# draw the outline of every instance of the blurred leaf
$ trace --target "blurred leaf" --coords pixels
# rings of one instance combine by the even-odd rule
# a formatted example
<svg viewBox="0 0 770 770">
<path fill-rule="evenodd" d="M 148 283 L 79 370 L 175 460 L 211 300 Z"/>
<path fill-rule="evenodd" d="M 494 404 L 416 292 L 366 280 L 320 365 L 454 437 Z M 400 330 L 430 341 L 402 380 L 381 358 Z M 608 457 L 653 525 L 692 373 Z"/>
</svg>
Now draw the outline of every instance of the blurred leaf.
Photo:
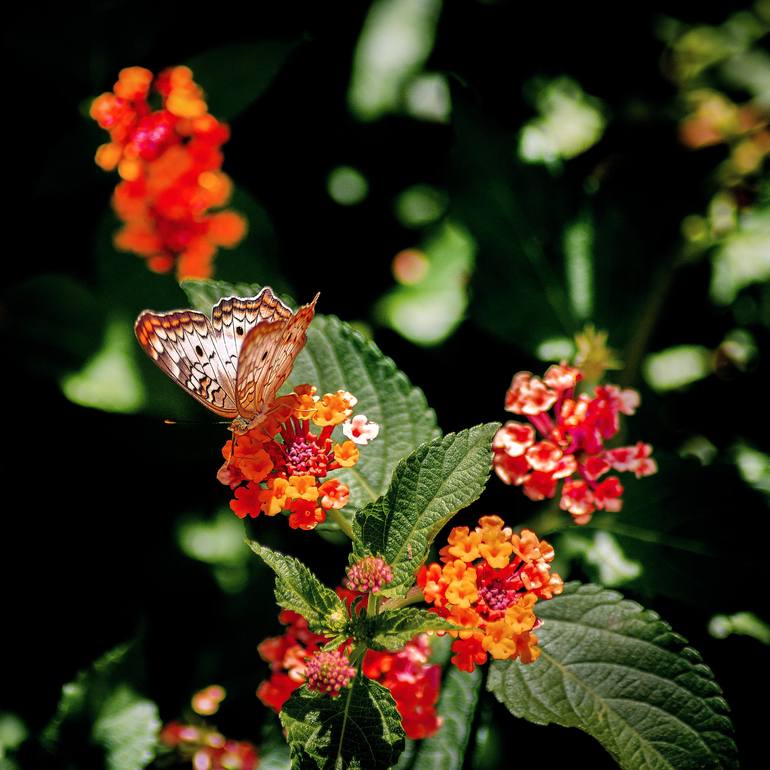
<svg viewBox="0 0 770 770">
<path fill-rule="evenodd" d="M 298 613 L 306 619 L 311 630 L 332 637 L 346 628 L 348 617 L 345 605 L 333 590 L 323 585 L 307 567 L 298 560 L 267 548 L 254 541 L 248 541 L 249 547 L 276 573 L 275 596 L 280 606 Z"/>
<path fill-rule="evenodd" d="M 688 603 L 726 611 L 742 609 L 739 596 L 730 581 L 713 580 L 704 588 L 704 576 L 718 574 L 722 568 L 725 552 L 725 511 L 766 511 L 766 505 L 762 497 L 744 484 L 732 463 L 716 462 L 705 468 L 695 459 L 680 459 L 656 450 L 655 455 L 659 463 L 659 472 L 645 479 L 625 481 L 624 506 L 619 513 L 597 515 L 579 532 L 606 531 L 614 537 L 625 558 L 641 565 L 643 570 L 639 576 L 628 581 L 626 587 L 647 596 L 664 595 Z M 766 568 L 761 556 L 750 549 L 741 559 L 742 579 L 749 584 L 766 582 Z M 585 563 L 591 578 L 598 579 L 600 571 L 595 564 Z"/>
<path fill-rule="evenodd" d="M 146 395 L 134 355 L 136 342 L 132 333 L 132 322 L 120 315 L 112 315 L 108 320 L 102 347 L 93 353 L 81 370 L 64 376 L 60 384 L 64 394 L 71 402 L 84 406 L 110 412 L 135 413 L 145 405 Z"/>
<path fill-rule="evenodd" d="M 583 730 L 598 740 L 622 768 L 720 768 L 737 766 L 737 752 L 727 706 L 711 671 L 703 664 L 700 655 L 654 613 L 599 586 L 570 583 L 560 597 L 538 604 L 538 615 L 544 622 L 538 633 L 542 654 L 536 662 L 524 666 L 518 661 L 496 661 L 491 665 L 487 687 L 514 715 L 539 724 L 554 723 Z"/>
<path fill-rule="evenodd" d="M 385 494 L 359 511 L 354 519 L 354 553 L 362 557 L 369 554 L 382 556 L 393 569 L 393 581 L 381 589 L 382 596 L 403 596 L 414 581 L 415 572 L 425 559 L 435 536 L 454 514 L 474 502 L 483 492 L 491 470 L 491 441 L 500 423 L 487 423 L 428 442 L 403 459 L 395 469 L 391 483 Z"/>
<path fill-rule="evenodd" d="M 102 341 L 106 306 L 94 293 L 72 277 L 51 274 L 37 276 L 9 288 L 4 294 L 1 321 L 3 335 L 8 341 L 10 354 L 15 366 L 37 375 L 56 379 L 80 368 L 100 345 Z"/>
<path fill-rule="evenodd" d="M 137 675 L 133 670 L 137 663 L 136 649 L 131 645 L 124 644 L 107 653 L 94 663 L 88 671 L 81 672 L 73 682 L 64 685 L 56 714 L 43 733 L 43 740 L 62 762 L 64 767 L 80 767 L 87 763 L 81 760 L 89 755 L 88 741 L 103 751 L 104 766 L 109 770 L 136 770 L 147 766 L 153 760 L 161 723 L 156 705 L 136 692 L 130 681 Z"/>
<path fill-rule="evenodd" d="M 196 80 L 204 89 L 210 113 L 220 120 L 231 120 L 242 112 L 263 94 L 298 44 L 296 40 L 284 41 L 262 41 L 255 43 L 232 44 L 209 50 L 193 57 L 186 62 L 193 71 Z"/>
<path fill-rule="evenodd" d="M 739 612 L 730 616 L 716 615 L 709 621 L 709 633 L 716 638 L 723 639 L 733 634 L 749 636 L 766 645 L 770 645 L 770 625 L 763 621 L 752 612 Z"/>
<path fill-rule="evenodd" d="M 281 721 L 287 732 L 292 758 L 292 767 L 298 770 L 344 770 L 348 768 L 360 770 L 386 770 L 394 765 L 404 748 L 404 734 L 399 713 L 389 690 L 372 680 L 359 674 L 351 687 L 336 698 L 310 691 L 304 686 L 294 692 L 280 713 Z"/>
<path fill-rule="evenodd" d="M 3 759 L 7 751 L 15 749 L 25 741 L 29 735 L 25 724 L 16 714 L 9 712 L 0 712 L 0 759 Z"/>
<path fill-rule="evenodd" d="M 481 670 L 477 668 L 471 673 L 461 671 L 451 664 L 443 680 L 437 710 L 444 721 L 437 734 L 419 742 L 415 760 L 410 770 L 445 770 L 462 767 L 464 758 L 472 728 L 482 680 Z"/>
<path fill-rule="evenodd" d="M 403 456 L 439 433 L 434 413 L 427 405 L 422 391 L 412 386 L 404 374 L 398 370 L 392 360 L 384 356 L 373 342 L 366 340 L 351 327 L 335 317 L 316 315 L 308 332 L 308 342 L 297 358 L 292 372 L 282 390 L 287 391 L 299 384 L 308 383 L 316 385 L 321 393 L 347 389 L 358 398 L 357 412 L 380 424 L 380 434 L 377 440 L 368 445 L 355 468 L 336 470 L 334 475 L 350 487 L 350 507 L 356 509 L 375 499 L 385 491 L 395 465 Z M 232 284 L 220 281 L 187 281 L 181 283 L 192 306 L 209 313 L 213 305 L 223 296 L 254 296 L 261 287 L 253 284 Z"/>
<path fill-rule="evenodd" d="M 370 637 L 369 641 L 372 649 L 389 651 L 401 648 L 418 634 L 434 631 L 446 631 L 459 628 L 436 614 L 427 610 L 411 607 L 407 607 L 395 610 L 385 611 L 373 617 L 369 629 Z"/>
</svg>

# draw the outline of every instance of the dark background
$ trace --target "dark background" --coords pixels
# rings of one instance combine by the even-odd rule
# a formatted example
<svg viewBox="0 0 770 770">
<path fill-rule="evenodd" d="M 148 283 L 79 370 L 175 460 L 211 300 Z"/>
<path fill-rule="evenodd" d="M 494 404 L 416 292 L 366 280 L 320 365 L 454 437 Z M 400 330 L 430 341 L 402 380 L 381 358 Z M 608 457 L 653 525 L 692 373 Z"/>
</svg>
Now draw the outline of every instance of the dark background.
<svg viewBox="0 0 770 770">
<path fill-rule="evenodd" d="M 109 310 L 185 305 L 171 277 L 147 273 L 130 254 L 110 255 L 108 200 L 116 179 L 93 165 L 93 151 L 105 136 L 86 116 L 88 101 L 111 87 L 120 68 L 138 63 L 156 71 L 223 45 L 269 40 L 294 41 L 295 47 L 261 97 L 234 119 L 223 168 L 264 208 L 266 222 L 252 231 L 266 249 L 250 261 L 219 254 L 217 278 L 269 282 L 303 300 L 321 290 L 320 311 L 374 324 L 374 340 L 425 393 L 444 432 L 503 417 L 502 397 L 514 371 L 546 368 L 532 354 L 532 341 L 544 310 L 525 270 L 512 282 L 483 234 L 501 229 L 483 195 L 499 181 L 483 175 L 490 167 L 509 181 L 536 239 L 586 206 L 585 180 L 600 166 L 610 171 L 590 203 L 610 259 L 601 266 L 605 301 L 595 318 L 624 356 L 658 291 L 667 292 L 643 349 L 656 350 L 687 342 L 715 348 L 736 323 L 730 307 L 715 307 L 707 297 L 711 263 L 705 258 L 672 272 L 683 217 L 707 207 L 723 149 L 689 152 L 676 139 L 676 87 L 660 72 L 664 46 L 654 35 L 656 20 L 665 15 L 689 23 L 722 23 L 731 8 L 694 2 L 557 7 L 546 4 L 445 2 L 428 68 L 448 74 L 454 107 L 450 124 L 424 123 L 399 114 L 360 124 L 345 103 L 355 45 L 368 8 L 366 3 L 185 6 L 138 2 L 15 7 L 4 27 L 10 59 L 5 71 L 6 153 L 5 272 L 8 288 L 0 307 L 6 370 L 5 553 L 2 708 L 18 713 L 33 736 L 52 718 L 63 684 L 112 646 L 141 634 L 148 692 L 166 720 L 178 717 L 194 690 L 218 680 L 231 694 L 216 722 L 228 735 L 258 741 L 259 723 L 271 717 L 252 694 L 266 672 L 254 646 L 278 630 L 268 575 L 253 568 L 247 590 L 230 596 L 221 593 L 208 567 L 181 554 L 174 535 L 179 516 L 192 512 L 207 517 L 227 502 L 214 476 L 224 432 L 220 425 L 164 426 L 156 414 L 119 415 L 78 407 L 64 398 L 56 381 L 98 347 Z M 759 318 L 748 324 L 760 353 L 747 373 L 729 367 L 683 391 L 660 396 L 646 389 L 637 370 L 621 374 L 642 391 L 643 409 L 629 421 L 629 440 L 650 440 L 661 458 L 661 475 L 638 484 L 672 491 L 655 516 L 687 514 L 682 535 L 716 541 L 717 558 L 688 564 L 663 588 L 653 577 L 621 590 L 659 612 L 703 654 L 731 704 L 744 766 L 756 765 L 764 742 L 758 678 L 767 663 L 766 648 L 750 637 L 711 638 L 706 629 L 711 615 L 762 608 L 767 575 L 760 568 L 768 528 L 766 501 L 739 479 L 727 449 L 740 438 L 767 452 L 768 326 Z M 467 320 L 438 347 L 422 349 L 374 321 L 371 306 L 393 282 L 390 264 L 395 253 L 420 239 L 393 216 L 394 196 L 417 182 L 448 190 L 451 214 L 481 232 Z M 522 87 L 533 78 L 567 74 L 608 105 L 612 117 L 601 141 L 552 177 L 546 170 L 513 166 L 516 131 L 534 113 Z M 579 732 L 518 722 L 489 702 L 497 734 L 529 741 L 533 760 L 614 766 L 600 746 Z M 332 564 L 316 537 L 285 530 L 270 534 L 281 547 L 306 559 L 331 582 L 339 579 L 343 555 Z M 357 207 L 340 207 L 326 193 L 327 174 L 341 164 L 356 166 L 369 180 L 369 196 Z M 494 479 L 475 511 L 499 512 L 514 524 L 532 517 L 537 507 Z M 691 435 L 705 435 L 720 451 L 710 470 L 676 455 Z M 648 577 L 676 557 L 661 548 L 644 567 Z M 32 741 L 22 752 L 33 768 L 45 761 Z M 146 286 L 147 297 L 119 291 L 122 285 Z M 745 290 L 766 303 L 766 286 Z M 569 577 L 593 577 L 576 563 Z M 172 389 L 158 377 L 152 388 Z"/>
</svg>

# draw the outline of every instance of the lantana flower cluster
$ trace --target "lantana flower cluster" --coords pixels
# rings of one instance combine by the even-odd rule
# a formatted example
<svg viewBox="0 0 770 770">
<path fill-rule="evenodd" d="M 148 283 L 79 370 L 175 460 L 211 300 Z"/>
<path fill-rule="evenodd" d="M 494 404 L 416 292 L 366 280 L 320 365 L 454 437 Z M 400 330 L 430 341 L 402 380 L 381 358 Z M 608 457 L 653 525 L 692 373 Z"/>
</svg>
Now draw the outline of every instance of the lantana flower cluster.
<svg viewBox="0 0 770 770">
<path fill-rule="evenodd" d="M 555 549 L 528 529 L 516 534 L 497 516 L 483 516 L 476 528 L 454 527 L 448 538 L 448 545 L 439 551 L 441 562 L 422 566 L 418 572 L 418 586 L 422 589 L 425 601 L 432 605 L 435 612 L 465 630 L 447 632 L 454 637 L 452 663 L 461 670 L 472 672 L 476 666 L 485 663 L 489 656 L 497 660 L 518 659 L 523 663 L 533 662 L 540 654 L 537 638 L 533 632 L 540 624 L 534 612 L 535 603 L 541 599 L 549 599 L 563 591 L 563 582 L 559 575 L 550 571 Z"/>
<path fill-rule="evenodd" d="M 379 427 L 363 415 L 351 416 L 358 399 L 344 390 L 318 397 L 314 386 L 301 385 L 290 394 L 276 399 L 271 413 L 261 425 L 245 434 L 227 441 L 222 451 L 225 462 L 218 472 L 218 479 L 235 490 L 230 506 L 238 517 L 274 516 L 283 510 L 289 512 L 289 523 L 292 528 L 310 530 L 325 521 L 329 510 L 344 508 L 349 498 L 349 488 L 336 478 L 327 479 L 327 474 L 335 469 L 352 467 L 359 461 L 359 448 L 378 436 Z M 331 435 L 339 424 L 346 439 L 341 443 L 335 443 Z"/>
<path fill-rule="evenodd" d="M 587 524 L 596 509 L 615 512 L 621 510 L 624 487 L 616 475 L 605 476 L 609 471 L 632 472 L 639 478 L 657 472 L 651 445 L 641 442 L 631 446 L 607 449 L 603 443 L 614 437 L 620 429 L 620 415 L 633 415 L 640 402 L 639 392 L 609 384 L 595 387 L 593 395 L 575 393 L 582 376 L 580 369 L 563 364 L 549 367 L 543 379 L 528 372 L 519 372 L 514 377 L 505 399 L 505 410 L 527 417 L 528 423 L 508 420 L 497 433 L 493 441 L 495 472 L 506 483 L 522 487 L 526 496 L 535 501 L 552 498 L 560 491 L 560 507 L 570 513 L 577 524 Z"/>
<path fill-rule="evenodd" d="M 230 740 L 217 731 L 204 726 L 197 726 L 175 721 L 165 724 L 160 734 L 161 743 L 176 750 L 182 757 L 191 761 L 191 765 L 194 770 L 256 770 L 260 762 L 256 747 L 249 742 Z"/>
<path fill-rule="evenodd" d="M 144 257 L 150 270 L 165 273 L 176 267 L 178 277 L 211 277 L 213 259 L 219 247 L 233 248 L 246 234 L 246 221 L 239 213 L 224 209 L 232 194 L 232 182 L 221 170 L 223 159 L 221 147 L 229 138 L 229 128 L 210 114 L 202 90 L 195 82 L 190 68 L 179 66 L 164 70 L 156 78 L 151 71 L 140 66 L 122 69 L 112 92 L 101 94 L 91 104 L 90 115 L 110 136 L 110 141 L 98 147 L 95 158 L 97 165 L 106 171 L 116 170 L 121 178 L 113 196 L 113 208 L 123 224 L 115 237 L 115 247 Z M 151 101 L 156 101 L 160 109 L 153 109 Z"/>
<path fill-rule="evenodd" d="M 348 664 L 344 649 L 327 653 L 319 651 L 327 640 L 309 630 L 305 619 L 296 613 L 285 610 L 279 614 L 279 620 L 288 627 L 283 635 L 266 639 L 258 647 L 261 657 L 270 664 L 271 672 L 270 678 L 259 685 L 257 695 L 264 705 L 278 712 L 294 690 L 306 682 L 310 688 L 336 696 L 349 681 L 354 673 Z M 362 662 L 362 673 L 389 689 L 395 700 L 407 737 L 414 739 L 429 737 L 439 729 L 442 721 L 435 711 L 440 689 L 441 671 L 440 666 L 429 663 L 430 649 L 427 635 L 416 636 L 400 650 L 392 652 L 367 651 Z M 339 587 L 338 593 L 349 605 L 362 594 Z M 320 670 L 324 664 L 331 675 L 322 675 Z M 361 611 L 362 605 L 358 604 L 355 611 Z M 345 684 L 336 686 L 344 678 Z"/>
</svg>

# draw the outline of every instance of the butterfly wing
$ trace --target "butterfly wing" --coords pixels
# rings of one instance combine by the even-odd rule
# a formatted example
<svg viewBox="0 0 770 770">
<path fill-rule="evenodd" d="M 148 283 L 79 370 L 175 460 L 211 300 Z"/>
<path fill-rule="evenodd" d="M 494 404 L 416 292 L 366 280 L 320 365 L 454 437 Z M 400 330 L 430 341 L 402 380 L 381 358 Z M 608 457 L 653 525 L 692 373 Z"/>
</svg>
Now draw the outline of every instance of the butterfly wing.
<svg viewBox="0 0 770 770">
<path fill-rule="evenodd" d="M 312 302 L 299 308 L 296 314 L 260 323 L 247 334 L 241 349 L 237 367 L 236 394 L 237 407 L 241 415 L 249 419 L 264 412 L 276 396 L 278 391 L 289 375 L 297 356 L 306 343 L 308 328 L 314 316 L 314 310 L 318 294 Z"/>
<path fill-rule="evenodd" d="M 217 339 L 217 346 L 227 372 L 232 382 L 236 382 L 239 365 L 239 357 L 244 341 L 249 333 L 255 326 L 267 322 L 287 320 L 293 316 L 292 310 L 277 298 L 270 287 L 264 287 L 255 297 L 245 298 L 231 297 L 223 298 L 212 308 L 211 327 Z"/>
<path fill-rule="evenodd" d="M 139 315 L 135 324 L 135 333 L 141 346 L 152 360 L 174 381 L 210 410 L 226 418 L 235 418 L 238 414 L 235 396 L 235 377 L 228 373 L 221 343 L 209 320 L 204 314 L 190 310 L 161 313 L 145 311 Z"/>
</svg>

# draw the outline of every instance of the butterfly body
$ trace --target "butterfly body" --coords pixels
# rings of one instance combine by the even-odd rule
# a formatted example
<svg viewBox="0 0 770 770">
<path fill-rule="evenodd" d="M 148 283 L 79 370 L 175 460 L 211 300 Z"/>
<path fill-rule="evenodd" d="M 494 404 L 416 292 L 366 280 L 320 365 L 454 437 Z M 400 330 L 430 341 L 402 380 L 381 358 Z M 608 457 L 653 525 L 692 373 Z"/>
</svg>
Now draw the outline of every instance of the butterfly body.
<svg viewBox="0 0 770 770">
<path fill-rule="evenodd" d="M 306 335 L 318 297 L 294 312 L 277 297 L 269 287 L 265 287 L 256 296 L 247 298 L 230 297 L 220 300 L 212 309 L 211 318 L 195 310 L 178 310 L 167 312 L 143 311 L 136 320 L 135 333 L 141 346 L 152 360 L 174 381 L 210 410 L 232 421 L 231 430 L 238 435 L 247 432 L 264 420 L 279 389 L 290 373 L 295 359 L 306 342 Z"/>
</svg>

